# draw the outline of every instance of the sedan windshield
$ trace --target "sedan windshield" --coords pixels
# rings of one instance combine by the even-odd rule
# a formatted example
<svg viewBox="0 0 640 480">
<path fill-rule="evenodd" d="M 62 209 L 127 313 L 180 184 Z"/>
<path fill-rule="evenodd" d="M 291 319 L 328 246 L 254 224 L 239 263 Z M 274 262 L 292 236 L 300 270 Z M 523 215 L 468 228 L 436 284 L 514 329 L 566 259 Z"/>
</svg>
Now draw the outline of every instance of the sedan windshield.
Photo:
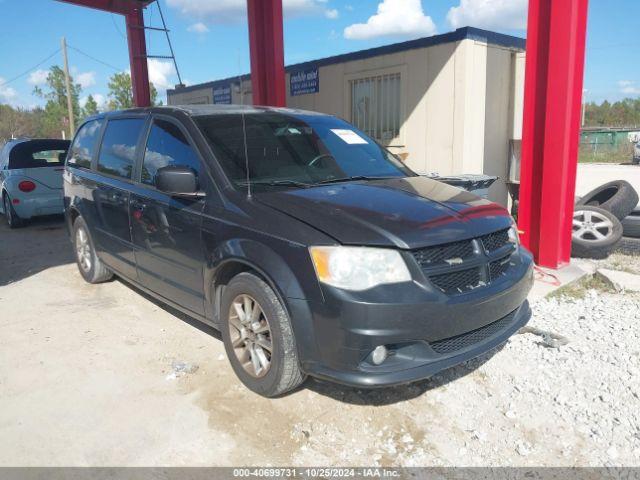
<svg viewBox="0 0 640 480">
<path fill-rule="evenodd" d="M 246 187 L 248 164 L 251 184 L 257 188 L 302 188 L 318 184 L 356 180 L 411 176 L 415 175 L 394 156 L 360 131 L 348 123 L 333 117 L 318 115 L 292 115 L 274 112 L 225 114 L 196 117 L 196 121 L 207 139 L 216 157 L 229 179 L 238 187 Z"/>
</svg>

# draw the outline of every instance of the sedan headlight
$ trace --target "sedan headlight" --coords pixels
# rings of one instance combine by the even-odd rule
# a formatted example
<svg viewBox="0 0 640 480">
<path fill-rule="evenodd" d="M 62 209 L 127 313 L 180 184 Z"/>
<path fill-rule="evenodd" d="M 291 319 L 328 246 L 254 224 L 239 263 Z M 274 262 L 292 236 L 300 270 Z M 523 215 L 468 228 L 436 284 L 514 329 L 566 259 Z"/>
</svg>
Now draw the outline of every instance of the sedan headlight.
<svg viewBox="0 0 640 480">
<path fill-rule="evenodd" d="M 363 247 L 343 247 L 319 246 L 310 248 L 310 253 L 318 279 L 323 283 L 347 290 L 362 291 L 379 285 L 406 282 L 411 280 L 411 275 L 402 257 L 398 251 L 387 249 Z"/>
<path fill-rule="evenodd" d="M 515 224 L 510 227 L 510 228 L 508 232 L 509 237 L 509 241 L 517 247 L 518 247 L 520 242 L 519 239 L 519 235 L 518 230 L 516 225 Z"/>
</svg>

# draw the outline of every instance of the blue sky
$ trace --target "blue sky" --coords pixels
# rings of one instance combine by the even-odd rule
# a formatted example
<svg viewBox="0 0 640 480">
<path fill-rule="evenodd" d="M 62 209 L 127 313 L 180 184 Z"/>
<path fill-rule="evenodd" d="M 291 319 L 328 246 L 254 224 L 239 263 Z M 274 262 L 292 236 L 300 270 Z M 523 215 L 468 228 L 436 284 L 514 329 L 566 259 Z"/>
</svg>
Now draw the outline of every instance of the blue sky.
<svg viewBox="0 0 640 480">
<path fill-rule="evenodd" d="M 285 61 L 289 64 L 449 31 L 467 25 L 494 30 L 522 37 L 526 36 L 526 0 L 283 0 L 285 7 Z M 36 68 L 31 68 L 58 49 L 62 35 L 67 37 L 72 74 L 83 86 L 83 96 L 92 94 L 100 99 L 106 98 L 108 77 L 116 71 L 128 69 L 128 56 L 123 19 L 119 16 L 48 0 L 0 0 L 0 101 L 27 107 L 43 103 L 31 94 L 34 86 L 43 82 L 46 68 L 62 62 L 59 52 Z M 249 72 L 248 36 L 244 10 L 245 0 L 160 0 L 169 27 L 183 81 L 192 84 Z M 590 0 L 585 85 L 589 102 L 640 96 L 640 67 L 634 47 L 640 43 L 640 21 L 636 16 L 638 0 Z M 155 60 L 150 66 L 151 79 L 161 92 L 178 81 L 170 62 Z M 169 52 L 162 32 L 147 33 L 148 53 L 163 55 Z M 157 26 L 159 22 L 158 8 L 154 5 L 146 11 L 146 23 Z M 29 69 L 26 75 L 13 79 Z"/>
</svg>

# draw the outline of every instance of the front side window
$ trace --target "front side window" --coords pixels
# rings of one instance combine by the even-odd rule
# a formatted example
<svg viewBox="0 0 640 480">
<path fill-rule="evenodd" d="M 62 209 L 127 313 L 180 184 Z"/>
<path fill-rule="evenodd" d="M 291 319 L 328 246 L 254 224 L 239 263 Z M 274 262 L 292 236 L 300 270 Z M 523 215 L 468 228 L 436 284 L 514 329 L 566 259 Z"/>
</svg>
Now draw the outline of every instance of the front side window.
<svg viewBox="0 0 640 480">
<path fill-rule="evenodd" d="M 131 179 L 135 162 L 136 148 L 139 137 L 146 120 L 139 118 L 134 119 L 119 119 L 109 120 L 105 132 L 100 150 L 98 161 L 98 171 L 107 174 L 127 179 Z"/>
<path fill-rule="evenodd" d="M 148 138 L 143 161 L 141 176 L 141 182 L 150 185 L 155 185 L 155 177 L 158 169 L 168 166 L 181 166 L 190 167 L 198 176 L 200 173 L 200 160 L 183 133 L 178 126 L 171 122 L 157 119 L 152 126 Z"/>
<path fill-rule="evenodd" d="M 103 120 L 93 120 L 84 124 L 78 131 L 71 147 L 68 159 L 68 165 L 85 168 L 90 168 L 94 149 L 97 140 L 103 124 Z"/>
<path fill-rule="evenodd" d="M 292 115 L 273 112 L 243 114 L 222 114 L 199 117 L 195 119 L 225 172 L 232 182 L 239 186 L 246 185 L 248 164 L 252 184 L 272 187 L 274 183 L 282 184 L 295 182 L 307 184 L 316 184 L 357 177 L 373 177 L 380 178 L 413 176 L 414 174 L 397 159 L 373 140 L 350 124 L 334 117 L 319 115 Z"/>
<path fill-rule="evenodd" d="M 400 73 L 390 74 L 358 79 L 350 81 L 351 105 L 351 122 L 367 134 L 383 144 L 387 145 L 400 134 L 401 106 Z"/>
</svg>

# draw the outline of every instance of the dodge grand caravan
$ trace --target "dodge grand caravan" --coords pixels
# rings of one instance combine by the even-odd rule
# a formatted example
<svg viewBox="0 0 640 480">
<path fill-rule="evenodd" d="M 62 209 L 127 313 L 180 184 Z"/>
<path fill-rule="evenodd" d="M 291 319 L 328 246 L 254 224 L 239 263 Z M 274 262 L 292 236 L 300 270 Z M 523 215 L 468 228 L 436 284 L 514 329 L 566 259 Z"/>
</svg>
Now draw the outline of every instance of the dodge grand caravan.
<svg viewBox="0 0 640 480">
<path fill-rule="evenodd" d="M 230 363 L 240 380 L 250 389 L 265 396 L 277 396 L 300 385 L 307 375 L 355 386 L 375 387 L 415 381 L 479 355 L 503 343 L 531 318 L 526 298 L 532 284 L 532 256 L 521 247 L 512 219 L 502 207 L 454 187 L 415 174 L 365 133 L 335 117 L 297 110 L 231 106 L 191 106 L 127 110 L 94 116 L 80 126 L 68 154 L 64 177 L 65 211 L 80 273 L 88 283 L 103 282 L 117 275 L 161 301 L 220 330 Z"/>
</svg>

